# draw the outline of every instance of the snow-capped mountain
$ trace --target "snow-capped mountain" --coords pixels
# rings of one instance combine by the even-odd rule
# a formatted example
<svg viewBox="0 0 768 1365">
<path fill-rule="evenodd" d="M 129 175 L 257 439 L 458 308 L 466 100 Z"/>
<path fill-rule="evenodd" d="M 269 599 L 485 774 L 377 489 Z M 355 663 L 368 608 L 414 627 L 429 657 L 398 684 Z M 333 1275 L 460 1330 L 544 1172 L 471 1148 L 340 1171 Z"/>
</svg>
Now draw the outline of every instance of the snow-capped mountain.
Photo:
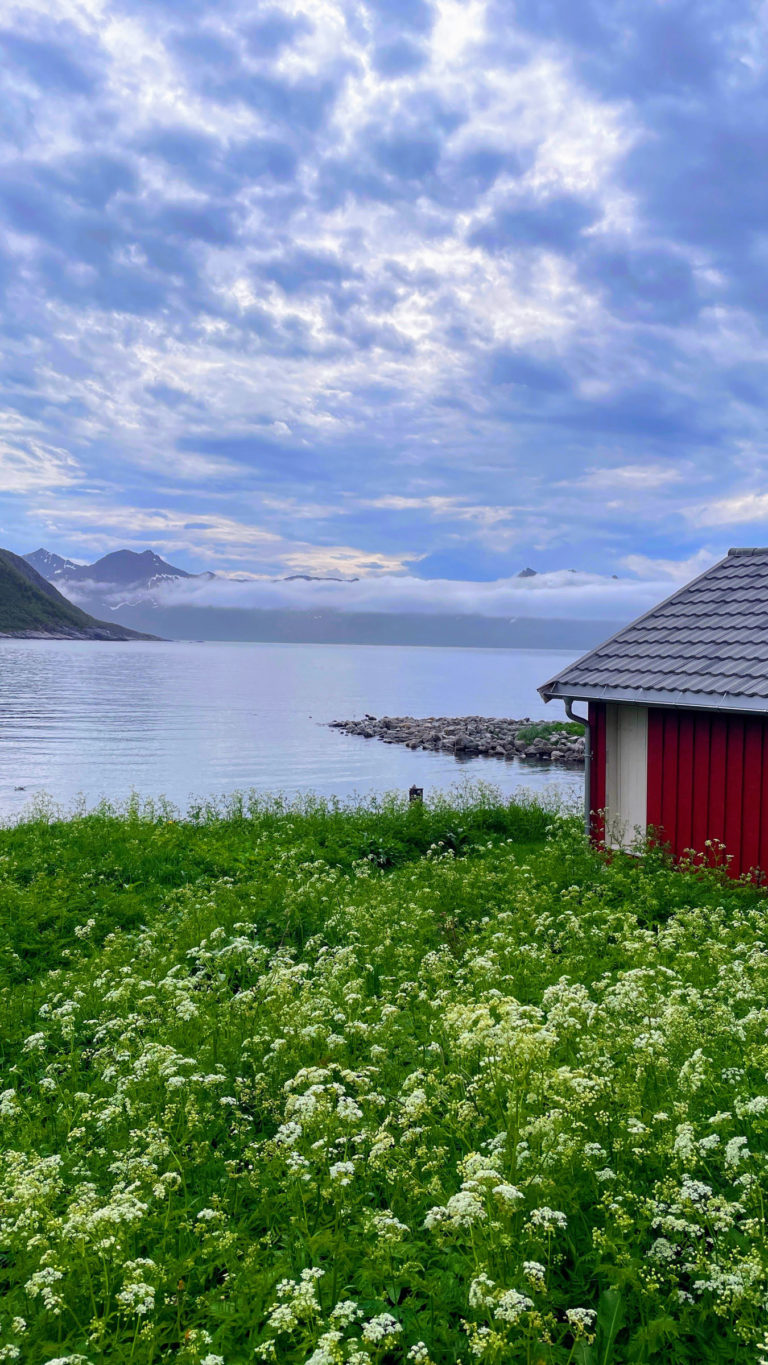
<svg viewBox="0 0 768 1365">
<path fill-rule="evenodd" d="M 79 564 L 41 548 L 23 558 L 72 601 L 99 616 L 113 616 L 124 608 L 141 606 L 150 609 L 158 607 L 158 589 L 179 580 L 209 580 L 216 576 L 209 572 L 196 575 L 170 564 L 151 550 L 139 552 L 125 549 L 110 553 L 91 564 Z"/>
<path fill-rule="evenodd" d="M 147 589 L 169 580 L 194 577 L 186 571 L 170 565 L 150 549 L 142 552 L 123 550 L 110 553 L 91 564 L 77 564 L 45 550 L 37 550 L 34 555 L 24 556 L 40 572 L 51 581 L 54 573 L 57 579 L 66 579 L 73 583 L 90 583 L 118 588 L 142 588 Z"/>
<path fill-rule="evenodd" d="M 76 562 L 42 548 L 22 557 L 44 578 L 50 582 L 55 582 L 75 571 L 80 567 Z"/>
</svg>

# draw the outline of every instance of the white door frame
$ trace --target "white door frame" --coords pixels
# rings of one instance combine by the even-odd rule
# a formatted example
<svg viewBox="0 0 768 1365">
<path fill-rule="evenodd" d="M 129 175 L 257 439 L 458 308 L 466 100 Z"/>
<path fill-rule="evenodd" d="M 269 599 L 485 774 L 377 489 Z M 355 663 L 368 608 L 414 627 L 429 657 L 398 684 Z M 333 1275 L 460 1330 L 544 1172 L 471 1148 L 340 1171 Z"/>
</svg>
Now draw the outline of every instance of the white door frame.
<svg viewBox="0 0 768 1365">
<path fill-rule="evenodd" d="M 648 707 L 629 704 L 606 703 L 606 801 L 605 840 L 609 847 L 630 850 L 645 839 L 647 832 L 647 753 Z"/>
</svg>

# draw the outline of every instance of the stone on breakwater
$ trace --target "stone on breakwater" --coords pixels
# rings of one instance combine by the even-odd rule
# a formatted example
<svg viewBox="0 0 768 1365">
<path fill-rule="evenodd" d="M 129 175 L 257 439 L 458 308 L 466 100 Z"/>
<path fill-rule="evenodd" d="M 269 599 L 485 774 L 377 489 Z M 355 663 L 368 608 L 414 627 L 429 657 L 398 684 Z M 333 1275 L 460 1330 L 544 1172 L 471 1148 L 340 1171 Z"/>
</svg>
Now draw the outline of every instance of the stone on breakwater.
<svg viewBox="0 0 768 1365">
<path fill-rule="evenodd" d="M 584 764 L 584 739 L 555 728 L 550 735 L 536 738 L 529 742 L 518 737 L 520 731 L 535 723 L 530 718 L 510 719 L 475 716 L 455 717 L 375 717 L 367 714 L 362 720 L 337 720 L 330 723 L 330 727 L 367 739 L 376 738 L 390 744 L 402 744 L 413 750 L 421 749 L 454 753 L 459 758 L 486 756 L 504 759 L 549 760 L 564 764 Z"/>
</svg>

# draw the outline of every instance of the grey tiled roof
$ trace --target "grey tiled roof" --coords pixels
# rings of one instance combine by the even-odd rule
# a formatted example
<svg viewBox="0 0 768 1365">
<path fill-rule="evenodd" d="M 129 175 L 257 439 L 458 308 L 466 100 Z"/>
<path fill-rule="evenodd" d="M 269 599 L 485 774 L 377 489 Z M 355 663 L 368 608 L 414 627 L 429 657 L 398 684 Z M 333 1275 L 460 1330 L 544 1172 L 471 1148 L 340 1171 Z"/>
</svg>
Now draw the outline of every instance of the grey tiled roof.
<svg viewBox="0 0 768 1365">
<path fill-rule="evenodd" d="M 599 698 L 768 711 L 768 548 L 731 550 L 726 558 L 539 688 L 543 697 Z"/>
</svg>

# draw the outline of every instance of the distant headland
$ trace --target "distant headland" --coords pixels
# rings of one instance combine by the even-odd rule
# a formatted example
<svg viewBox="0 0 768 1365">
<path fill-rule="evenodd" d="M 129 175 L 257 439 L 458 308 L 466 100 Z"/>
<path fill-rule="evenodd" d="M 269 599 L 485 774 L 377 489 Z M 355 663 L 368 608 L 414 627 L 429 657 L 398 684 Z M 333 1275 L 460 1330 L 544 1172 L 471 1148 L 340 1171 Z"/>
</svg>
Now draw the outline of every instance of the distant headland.
<svg viewBox="0 0 768 1365">
<path fill-rule="evenodd" d="M 7 550 L 0 549 L 0 638 L 126 641 L 131 640 L 151 640 L 159 638 L 123 626 L 98 620 L 74 605 L 24 559 Z"/>
</svg>

